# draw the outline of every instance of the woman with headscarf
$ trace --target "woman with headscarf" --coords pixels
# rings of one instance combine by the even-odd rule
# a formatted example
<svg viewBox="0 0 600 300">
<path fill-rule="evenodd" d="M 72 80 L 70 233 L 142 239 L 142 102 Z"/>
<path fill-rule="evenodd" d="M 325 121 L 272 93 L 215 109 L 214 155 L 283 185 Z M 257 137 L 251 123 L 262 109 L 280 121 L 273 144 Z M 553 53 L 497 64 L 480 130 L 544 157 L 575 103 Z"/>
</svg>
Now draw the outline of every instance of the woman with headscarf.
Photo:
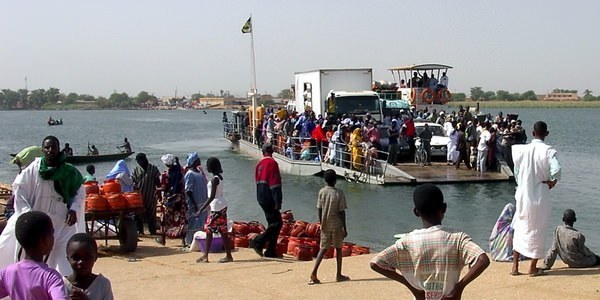
<svg viewBox="0 0 600 300">
<path fill-rule="evenodd" d="M 121 192 L 129 192 L 133 191 L 133 180 L 131 176 L 131 172 L 130 172 L 126 163 L 124 160 L 119 160 L 111 170 L 106 176 L 106 180 L 114 179 L 118 181 L 121 186 Z"/>
<path fill-rule="evenodd" d="M 19 216 L 28 211 L 41 211 L 49 215 L 52 220 L 54 229 L 54 244 L 51 252 L 46 261 L 48 266 L 57 270 L 62 275 L 70 275 L 72 270 L 66 256 L 66 245 L 70 237 L 76 233 L 85 232 L 84 206 L 85 191 L 82 185 L 83 177 L 75 167 L 67 163 L 65 153 L 61 152 L 59 140 L 53 136 L 49 136 L 43 139 L 42 146 L 44 156 L 37 158 L 17 176 L 13 184 L 13 192 L 15 196 L 15 214 L 9 219 L 6 227 L 0 236 L 0 268 L 4 268 L 9 264 L 19 261 L 22 257 L 21 248 L 15 237 L 15 224 Z"/>
<path fill-rule="evenodd" d="M 166 184 L 164 187 L 162 200 L 161 233 L 161 237 L 157 238 L 156 241 L 164 246 L 167 237 L 174 238 L 179 238 L 185 236 L 185 232 L 182 230 L 185 225 L 185 206 L 183 202 L 183 175 L 181 167 L 175 157 L 171 154 L 166 154 L 161 157 L 161 160 L 167 168 Z"/>
<path fill-rule="evenodd" d="M 350 147 L 351 156 L 352 168 L 359 171 L 363 170 L 363 157 L 362 138 L 361 129 L 358 125 L 358 127 L 354 128 L 350 136 L 350 142 L 349 149 Z"/>
<path fill-rule="evenodd" d="M 208 213 L 200 210 L 202 206 L 208 198 L 207 183 L 207 179 L 204 173 L 200 168 L 200 158 L 196 152 L 193 152 L 188 155 L 187 164 L 188 170 L 184 176 L 185 188 L 185 193 L 187 208 L 186 216 L 188 225 L 185 240 L 186 245 L 190 245 L 192 241 L 195 232 L 203 230 Z"/>
<path fill-rule="evenodd" d="M 513 239 L 513 229 L 511 225 L 516 209 L 515 204 L 511 203 L 505 204 L 505 206 L 495 224 L 489 239 L 490 255 L 494 261 L 512 261 L 513 255 L 513 247 L 512 243 Z"/>
</svg>

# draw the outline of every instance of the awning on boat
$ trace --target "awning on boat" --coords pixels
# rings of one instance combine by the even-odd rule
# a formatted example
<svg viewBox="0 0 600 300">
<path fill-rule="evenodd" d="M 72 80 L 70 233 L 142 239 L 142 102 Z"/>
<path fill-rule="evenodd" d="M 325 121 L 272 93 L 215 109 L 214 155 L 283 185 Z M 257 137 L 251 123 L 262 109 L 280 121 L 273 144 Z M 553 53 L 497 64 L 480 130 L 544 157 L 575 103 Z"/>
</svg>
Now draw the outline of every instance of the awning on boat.
<svg viewBox="0 0 600 300">
<path fill-rule="evenodd" d="M 452 69 L 453 67 L 448 65 L 438 64 L 415 64 L 411 65 L 392 68 L 391 68 L 387 70 L 394 71 L 410 71 L 415 70 L 413 71 L 427 70 L 448 69 Z"/>
</svg>

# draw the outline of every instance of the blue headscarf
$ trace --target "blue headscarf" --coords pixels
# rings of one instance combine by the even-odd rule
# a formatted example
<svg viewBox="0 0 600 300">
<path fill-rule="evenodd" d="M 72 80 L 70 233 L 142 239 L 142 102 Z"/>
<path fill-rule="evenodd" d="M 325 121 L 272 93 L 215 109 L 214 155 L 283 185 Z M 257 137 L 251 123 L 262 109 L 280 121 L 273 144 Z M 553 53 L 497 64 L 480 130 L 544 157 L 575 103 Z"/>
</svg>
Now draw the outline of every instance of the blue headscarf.
<svg viewBox="0 0 600 300">
<path fill-rule="evenodd" d="M 189 154 L 186 163 L 187 167 L 191 167 L 195 162 L 201 160 L 196 152 L 193 152 Z"/>
<path fill-rule="evenodd" d="M 107 179 L 115 179 L 117 175 L 121 173 L 125 173 L 130 176 L 131 176 L 131 174 L 129 170 L 125 161 L 123 160 L 119 160 L 112 169 L 106 176 Z"/>
</svg>

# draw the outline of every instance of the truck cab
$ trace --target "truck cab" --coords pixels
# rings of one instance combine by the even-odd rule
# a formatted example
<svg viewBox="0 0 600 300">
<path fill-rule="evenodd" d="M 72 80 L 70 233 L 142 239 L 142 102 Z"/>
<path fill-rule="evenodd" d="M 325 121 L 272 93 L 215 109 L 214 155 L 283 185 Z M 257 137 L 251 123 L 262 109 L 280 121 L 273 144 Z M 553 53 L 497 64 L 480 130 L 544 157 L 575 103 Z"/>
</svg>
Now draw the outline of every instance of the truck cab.
<svg viewBox="0 0 600 300">
<path fill-rule="evenodd" d="M 373 116 L 377 121 L 381 121 L 381 108 L 379 95 L 375 92 L 371 91 L 349 92 L 343 91 L 335 91 L 331 90 L 328 94 L 326 101 L 326 112 L 328 116 L 340 116 L 344 114 L 352 114 L 358 117 L 364 117 L 367 113 Z"/>
</svg>

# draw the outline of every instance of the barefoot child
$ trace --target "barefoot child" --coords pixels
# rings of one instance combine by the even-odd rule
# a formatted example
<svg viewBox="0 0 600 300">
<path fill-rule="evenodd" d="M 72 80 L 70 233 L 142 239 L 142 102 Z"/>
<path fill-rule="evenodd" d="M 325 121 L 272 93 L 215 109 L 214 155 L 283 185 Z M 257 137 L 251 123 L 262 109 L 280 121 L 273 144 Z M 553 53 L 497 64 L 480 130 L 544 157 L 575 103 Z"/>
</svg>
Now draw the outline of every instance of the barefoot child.
<svg viewBox="0 0 600 300">
<path fill-rule="evenodd" d="M 0 299 L 8 296 L 12 299 L 34 299 L 38 300 L 49 299 L 67 299 L 67 297 L 61 275 L 55 270 L 47 266 L 44 262 L 44 257 L 49 255 L 53 248 L 54 242 L 54 234 L 53 223 L 49 216 L 42 212 L 38 211 L 31 211 L 23 214 L 16 220 L 15 234 L 18 242 L 24 251 L 24 259 L 16 263 L 12 264 L 0 271 Z"/>
<path fill-rule="evenodd" d="M 347 235 L 345 209 L 347 209 L 345 196 L 343 192 L 335 187 L 336 181 L 336 172 L 330 169 L 324 172 L 324 179 L 327 185 L 319 191 L 317 206 L 321 226 L 320 249 L 316 259 L 314 267 L 310 276 L 309 285 L 317 284 L 321 283 L 317 276 L 317 272 L 324 255 L 331 246 L 335 247 L 337 267 L 336 281 L 346 281 L 351 278 L 341 274 L 342 264 L 342 244 L 343 240 Z"/>
<path fill-rule="evenodd" d="M 98 257 L 96 240 L 87 233 L 77 233 L 70 238 L 67 244 L 67 257 L 73 271 L 71 275 L 64 277 L 65 286 L 70 299 L 109 300 L 113 299 L 111 284 L 109 280 L 101 274 L 97 275 L 91 272 Z"/>
<path fill-rule="evenodd" d="M 414 214 L 422 220 L 423 228 L 415 230 L 407 234 L 393 245 L 384 250 L 372 259 L 370 265 L 373 270 L 404 285 L 409 289 L 416 299 L 460 299 L 464 288 L 487 268 L 489 264 L 489 260 L 485 252 L 464 233 L 441 225 L 447 206 L 444 202 L 441 190 L 433 184 L 425 184 L 416 188 L 413 195 L 414 207 Z M 460 279 L 461 271 L 464 265 L 469 265 L 471 269 Z"/>
<path fill-rule="evenodd" d="M 207 189 L 209 192 L 209 198 L 200 209 L 198 213 L 200 213 L 210 205 L 210 214 L 205 225 L 206 239 L 206 245 L 204 255 L 198 258 L 196 262 L 208 262 L 208 253 L 212 243 L 213 233 L 220 233 L 226 252 L 226 256 L 218 261 L 221 263 L 233 262 L 233 258 L 231 254 L 231 242 L 229 238 L 227 224 L 227 201 L 223 195 L 223 185 L 222 168 L 219 160 L 215 157 L 210 157 L 206 162 L 207 171 L 213 174 L 213 179 L 207 183 Z"/>
</svg>

